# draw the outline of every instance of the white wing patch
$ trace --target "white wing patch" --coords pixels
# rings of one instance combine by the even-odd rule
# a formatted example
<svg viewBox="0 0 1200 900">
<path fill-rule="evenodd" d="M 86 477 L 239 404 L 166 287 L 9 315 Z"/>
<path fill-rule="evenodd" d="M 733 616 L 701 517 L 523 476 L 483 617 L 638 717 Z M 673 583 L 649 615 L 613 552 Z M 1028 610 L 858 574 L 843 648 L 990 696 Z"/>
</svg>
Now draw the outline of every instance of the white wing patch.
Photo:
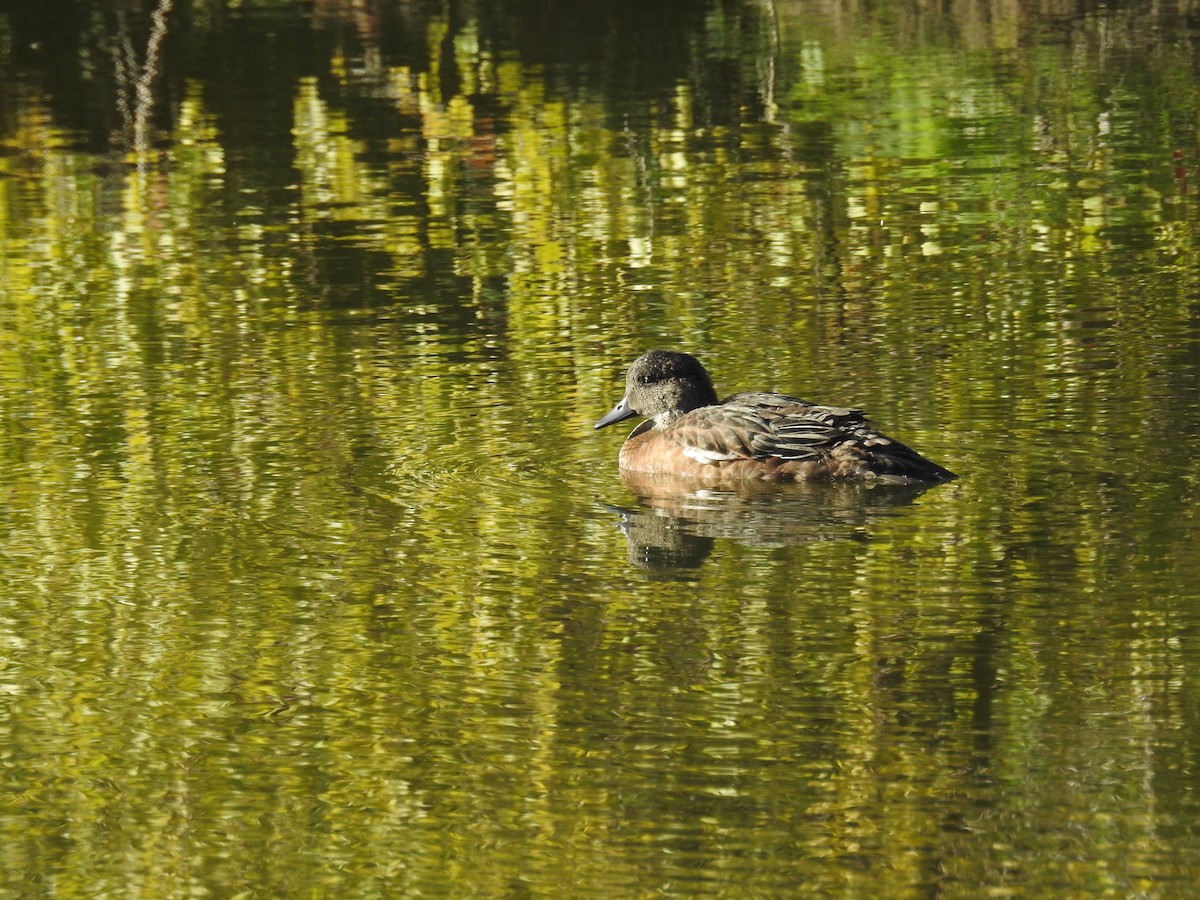
<svg viewBox="0 0 1200 900">
<path fill-rule="evenodd" d="M 730 460 L 738 458 L 738 455 L 730 452 L 717 452 L 692 446 L 684 446 L 683 451 L 684 455 L 702 464 L 713 464 L 717 462 Z"/>
</svg>

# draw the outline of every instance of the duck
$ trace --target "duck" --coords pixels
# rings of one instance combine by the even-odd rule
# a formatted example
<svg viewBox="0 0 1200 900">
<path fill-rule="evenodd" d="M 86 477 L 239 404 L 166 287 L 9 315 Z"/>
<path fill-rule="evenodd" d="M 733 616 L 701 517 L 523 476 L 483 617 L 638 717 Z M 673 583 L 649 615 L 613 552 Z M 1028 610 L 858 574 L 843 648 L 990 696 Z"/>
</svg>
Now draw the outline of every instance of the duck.
<svg viewBox="0 0 1200 900">
<path fill-rule="evenodd" d="M 595 431 L 639 415 L 645 420 L 631 431 L 619 451 L 620 472 L 693 479 L 705 482 L 855 480 L 886 484 L 941 484 L 958 476 L 872 427 L 863 410 L 819 405 L 792 396 L 769 392 L 741 392 L 719 401 L 709 373 L 693 355 L 678 351 L 652 350 L 635 359 L 627 371 L 625 396 L 593 426 Z"/>
</svg>

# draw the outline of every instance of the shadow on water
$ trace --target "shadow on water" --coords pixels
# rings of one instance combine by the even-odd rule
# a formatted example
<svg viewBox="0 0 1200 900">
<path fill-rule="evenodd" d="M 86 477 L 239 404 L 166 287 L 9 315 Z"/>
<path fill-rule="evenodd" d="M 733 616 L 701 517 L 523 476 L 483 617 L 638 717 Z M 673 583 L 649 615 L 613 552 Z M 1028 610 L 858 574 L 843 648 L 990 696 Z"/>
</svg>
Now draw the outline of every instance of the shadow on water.
<svg viewBox="0 0 1200 900">
<path fill-rule="evenodd" d="M 931 485 L 897 485 L 875 486 L 859 483 L 801 482 L 784 485 L 754 482 L 723 490 L 705 489 L 679 479 L 639 478 L 623 472 L 623 480 L 637 498 L 637 508 L 604 505 L 620 517 L 619 526 L 626 539 L 628 560 L 632 566 L 662 575 L 703 566 L 720 539 L 758 547 L 784 547 L 831 541 L 868 541 L 870 525 L 900 508 L 912 505 Z"/>
</svg>

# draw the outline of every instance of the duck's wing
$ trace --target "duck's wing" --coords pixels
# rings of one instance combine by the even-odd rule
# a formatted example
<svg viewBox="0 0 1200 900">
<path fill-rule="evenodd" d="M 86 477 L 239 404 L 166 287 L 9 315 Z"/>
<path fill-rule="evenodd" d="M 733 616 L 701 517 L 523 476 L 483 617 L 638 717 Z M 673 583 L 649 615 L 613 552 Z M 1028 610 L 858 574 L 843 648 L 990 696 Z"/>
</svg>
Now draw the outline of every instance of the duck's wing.
<svg viewBox="0 0 1200 900">
<path fill-rule="evenodd" d="M 869 473 L 902 480 L 943 481 L 954 476 L 901 443 L 878 432 L 859 409 L 822 406 L 785 395 L 766 393 L 743 393 L 732 396 L 720 404 L 691 411 L 670 424 L 665 435 L 690 458 L 710 465 L 738 459 L 767 460 L 819 464 L 819 471 L 833 477 L 853 477 Z"/>
<path fill-rule="evenodd" d="M 741 393 L 730 398 L 722 405 L 725 409 L 743 411 L 762 424 L 752 432 L 750 444 L 756 459 L 775 457 L 788 460 L 805 460 L 821 458 L 848 441 L 868 441 L 873 438 L 888 440 L 872 430 L 862 409 L 823 406 L 785 395 L 766 393 Z"/>
<path fill-rule="evenodd" d="M 789 460 L 817 459 L 839 443 L 855 427 L 866 426 L 864 415 L 858 410 L 818 406 L 790 396 L 768 393 L 743 393 L 734 395 L 719 404 L 690 411 L 669 424 L 664 431 L 664 437 L 692 459 L 709 464 L 739 459 L 763 460 L 774 457 Z"/>
</svg>

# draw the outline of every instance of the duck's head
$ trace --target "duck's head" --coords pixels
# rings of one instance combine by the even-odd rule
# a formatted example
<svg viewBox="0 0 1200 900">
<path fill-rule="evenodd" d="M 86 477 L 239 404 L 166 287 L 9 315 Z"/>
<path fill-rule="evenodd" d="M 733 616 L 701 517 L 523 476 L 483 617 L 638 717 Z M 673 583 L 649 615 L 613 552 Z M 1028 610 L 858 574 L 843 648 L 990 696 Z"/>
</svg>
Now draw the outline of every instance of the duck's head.
<svg viewBox="0 0 1200 900">
<path fill-rule="evenodd" d="M 687 411 L 717 403 L 717 397 L 710 377 L 699 361 L 689 354 L 674 351 L 652 350 L 635 360 L 628 370 L 625 395 L 615 407 L 595 424 L 594 428 L 599 429 L 634 416 L 654 419 L 661 424 Z"/>
</svg>

